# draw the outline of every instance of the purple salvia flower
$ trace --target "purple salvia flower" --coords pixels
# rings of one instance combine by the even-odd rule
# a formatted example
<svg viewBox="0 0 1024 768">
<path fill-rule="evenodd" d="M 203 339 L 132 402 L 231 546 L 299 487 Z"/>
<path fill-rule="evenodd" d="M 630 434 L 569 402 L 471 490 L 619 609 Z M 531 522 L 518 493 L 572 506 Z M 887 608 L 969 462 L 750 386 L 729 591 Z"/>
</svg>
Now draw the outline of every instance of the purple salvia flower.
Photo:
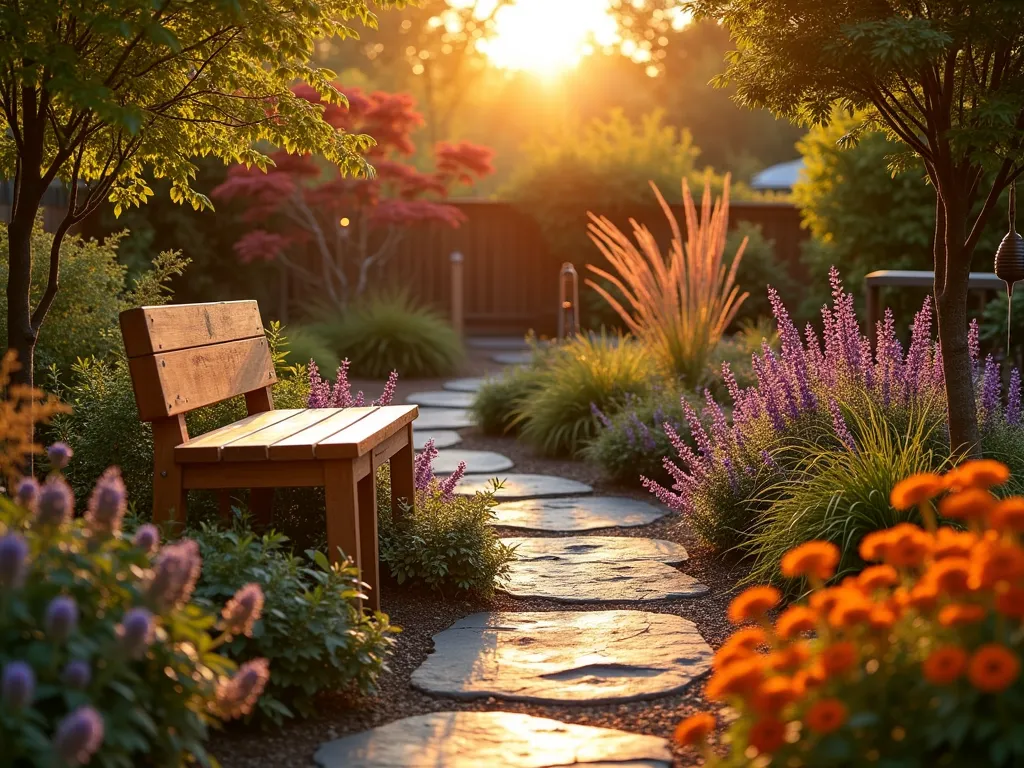
<svg viewBox="0 0 1024 768">
<path fill-rule="evenodd" d="M 611 422 L 607 416 L 603 413 L 596 403 L 590 402 L 590 409 L 591 413 L 604 428 L 611 428 Z"/>
<path fill-rule="evenodd" d="M 222 613 L 227 633 L 232 636 L 242 636 L 251 637 L 254 626 L 261 616 L 264 604 L 264 595 L 260 586 L 255 583 L 248 583 L 239 589 L 226 605 Z"/>
<path fill-rule="evenodd" d="M 29 546 L 24 537 L 16 533 L 8 533 L 0 538 L 0 590 L 8 590 L 19 589 L 24 585 L 28 569 Z"/>
<path fill-rule="evenodd" d="M 57 442 L 47 447 L 47 454 L 50 465 L 54 470 L 61 470 L 68 466 L 73 455 L 73 451 L 67 443 L 63 442 Z"/>
<path fill-rule="evenodd" d="M 265 659 L 255 659 L 243 664 L 232 678 L 221 681 L 217 691 L 217 708 L 224 719 L 233 719 L 250 713 L 269 680 L 269 662 Z"/>
<path fill-rule="evenodd" d="M 971 363 L 975 378 L 978 376 L 980 363 L 980 330 L 977 319 L 972 318 L 969 324 L 968 333 L 968 346 Z"/>
<path fill-rule="evenodd" d="M 416 457 L 414 461 L 414 485 L 417 490 L 427 490 L 433 477 L 432 462 L 436 457 L 438 452 L 435 446 L 433 439 L 429 439 L 425 444 L 423 449 Z"/>
<path fill-rule="evenodd" d="M 64 765 L 75 766 L 88 764 L 103 743 L 104 735 L 104 724 L 101 715 L 90 706 L 82 706 L 64 718 L 58 726 L 53 739 L 54 750 Z"/>
<path fill-rule="evenodd" d="M 55 528 L 61 526 L 71 519 L 73 513 L 74 499 L 71 489 L 65 480 L 59 476 L 50 476 L 43 485 L 39 492 L 35 522 L 37 526 L 44 528 Z"/>
<path fill-rule="evenodd" d="M 823 365 L 823 360 L 820 342 L 812 325 L 808 323 L 805 328 L 805 337 L 806 349 L 805 358 L 807 362 L 808 371 L 811 378 L 820 378 Z"/>
<path fill-rule="evenodd" d="M 1010 373 L 1009 386 L 1007 397 L 1007 406 L 1005 416 L 1007 424 L 1016 425 L 1020 424 L 1021 418 L 1021 376 L 1018 368 L 1013 368 Z"/>
<path fill-rule="evenodd" d="M 352 402 L 352 407 L 363 407 L 365 404 L 365 397 L 363 391 L 359 391 L 356 395 Z"/>
<path fill-rule="evenodd" d="M 705 458 L 699 457 L 679 435 L 672 425 L 665 423 L 663 429 L 671 444 L 679 457 L 695 476 L 702 476 L 706 472 L 711 463 Z"/>
<path fill-rule="evenodd" d="M 155 552 L 159 544 L 160 538 L 159 530 L 155 525 L 147 523 L 139 527 L 134 536 L 133 541 L 134 546 L 142 550 L 148 554 Z"/>
<path fill-rule="evenodd" d="M 740 408 L 743 400 L 741 390 L 728 362 L 722 362 L 721 367 L 722 377 L 734 406 Z M 662 420 L 656 418 L 656 423 Z"/>
<path fill-rule="evenodd" d="M 908 350 L 906 364 L 903 374 L 903 381 L 909 394 L 917 395 L 921 386 L 921 381 L 925 373 L 925 368 L 931 343 L 932 326 L 931 299 L 927 297 L 921 309 L 915 316 L 911 333 L 911 342 Z"/>
<path fill-rule="evenodd" d="M 121 649 L 129 658 L 137 660 L 142 658 L 152 643 L 155 626 L 153 614 L 145 608 L 135 607 L 125 613 L 121 623 L 117 628 L 117 632 Z"/>
<path fill-rule="evenodd" d="M 982 379 L 982 391 L 981 406 L 983 414 L 983 421 L 986 427 L 991 427 L 999 415 L 1001 395 L 1001 384 L 1000 369 L 990 353 L 986 358 Z"/>
<path fill-rule="evenodd" d="M 201 569 L 201 560 L 197 543 L 193 540 L 185 539 L 175 543 L 165 546 L 158 556 L 154 566 L 154 574 L 148 586 L 148 595 L 163 610 L 170 610 L 178 608 L 189 600 L 193 591 Z"/>
<path fill-rule="evenodd" d="M 709 460 L 713 455 L 713 446 L 703 426 L 700 421 L 696 412 L 684 398 L 681 404 L 692 436 L 702 457 Z"/>
<path fill-rule="evenodd" d="M 711 417 L 712 430 L 711 435 L 713 443 L 723 447 L 728 446 L 731 442 L 731 434 L 726 417 L 722 409 L 712 396 L 709 390 L 705 390 L 705 413 L 710 413 Z"/>
<path fill-rule="evenodd" d="M 443 501 L 450 502 L 454 497 L 454 493 L 455 489 L 466 473 L 467 466 L 465 461 L 460 461 L 454 472 L 452 472 L 449 476 L 439 483 L 438 489 Z"/>
<path fill-rule="evenodd" d="M 939 389 L 944 388 L 944 369 L 941 346 L 939 343 L 936 343 L 934 349 L 932 374 L 933 386 Z"/>
<path fill-rule="evenodd" d="M 799 415 L 799 407 L 793 385 L 776 355 L 767 342 L 762 342 L 762 354 L 768 374 L 779 399 L 784 406 L 789 416 L 794 419 Z"/>
<path fill-rule="evenodd" d="M 342 361 L 337 370 L 335 383 L 331 397 L 331 407 L 344 408 L 354 405 L 351 394 L 351 385 L 348 377 L 350 365 L 350 361 L 347 358 Z"/>
<path fill-rule="evenodd" d="M 735 495 L 739 495 L 739 484 L 733 464 L 729 457 L 725 457 L 723 460 L 723 467 L 725 468 L 731 491 Z"/>
<path fill-rule="evenodd" d="M 760 454 L 761 459 L 764 466 L 774 473 L 780 473 L 780 468 L 771 455 L 767 450 L 762 450 Z"/>
<path fill-rule="evenodd" d="M 834 399 L 829 399 L 829 409 L 831 413 L 835 432 L 841 443 L 849 449 L 854 451 L 856 446 L 853 437 L 848 428 L 838 404 Z"/>
<path fill-rule="evenodd" d="M 781 398 L 776 388 L 774 380 L 763 358 L 755 357 L 753 361 L 753 369 L 758 381 L 759 387 L 760 402 L 776 430 L 781 432 L 785 429 L 786 423 L 782 410 Z"/>
<path fill-rule="evenodd" d="M 24 508 L 31 511 L 35 511 L 40 487 L 38 481 L 33 477 L 29 476 L 21 479 L 18 483 L 15 493 L 15 501 Z"/>
<path fill-rule="evenodd" d="M 9 710 L 18 710 L 23 709 L 31 705 L 35 692 L 35 675 L 31 666 L 24 661 L 16 660 L 6 663 L 0 676 L 0 702 Z"/>
<path fill-rule="evenodd" d="M 118 467 L 109 467 L 97 482 L 91 495 L 85 517 L 87 523 L 92 531 L 107 534 L 119 533 L 127 505 L 126 489 Z"/>
<path fill-rule="evenodd" d="M 630 449 L 636 449 L 636 444 L 637 442 L 636 435 L 631 425 L 627 423 L 623 425 L 623 431 Z"/>
<path fill-rule="evenodd" d="M 47 638 L 54 642 L 64 642 L 74 631 L 77 626 L 79 614 L 78 607 L 74 599 L 68 596 L 61 595 L 51 600 L 45 611 L 43 624 Z"/>
<path fill-rule="evenodd" d="M 309 389 L 309 394 L 307 405 L 310 408 L 326 408 L 331 406 L 331 391 L 330 384 L 321 377 L 317 364 L 311 359 L 308 367 Z"/>
<path fill-rule="evenodd" d="M 688 506 L 687 502 L 681 497 L 645 476 L 641 476 L 640 480 L 643 487 L 650 492 L 664 505 L 670 509 L 679 512 L 685 511 Z"/>
<path fill-rule="evenodd" d="M 88 686 L 91 679 L 91 670 L 88 662 L 80 659 L 75 659 L 68 662 L 61 674 L 61 682 L 70 688 L 77 690 L 84 690 Z"/>
<path fill-rule="evenodd" d="M 386 406 L 390 405 L 394 398 L 398 380 L 398 374 L 397 370 L 393 370 L 389 375 L 383 391 L 380 397 L 375 404 L 382 406 Z"/>
</svg>

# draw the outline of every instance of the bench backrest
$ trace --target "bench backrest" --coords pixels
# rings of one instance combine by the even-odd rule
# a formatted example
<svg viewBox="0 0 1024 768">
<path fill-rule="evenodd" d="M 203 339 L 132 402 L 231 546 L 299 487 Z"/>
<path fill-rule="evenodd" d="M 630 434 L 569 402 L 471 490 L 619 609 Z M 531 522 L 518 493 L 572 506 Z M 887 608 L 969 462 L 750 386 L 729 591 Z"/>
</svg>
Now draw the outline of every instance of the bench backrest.
<svg viewBox="0 0 1024 768">
<path fill-rule="evenodd" d="M 120 324 L 140 417 L 144 421 L 155 421 L 180 414 L 239 395 L 263 389 L 277 382 L 275 371 L 256 300 L 213 303 L 140 307 L 120 313 Z"/>
</svg>

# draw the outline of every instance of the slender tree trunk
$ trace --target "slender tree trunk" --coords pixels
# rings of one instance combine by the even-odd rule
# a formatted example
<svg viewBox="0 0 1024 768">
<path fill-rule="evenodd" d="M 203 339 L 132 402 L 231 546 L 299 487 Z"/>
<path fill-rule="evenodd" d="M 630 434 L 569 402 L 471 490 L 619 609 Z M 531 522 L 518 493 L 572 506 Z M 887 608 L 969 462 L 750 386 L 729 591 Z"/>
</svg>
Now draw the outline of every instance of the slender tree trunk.
<svg viewBox="0 0 1024 768">
<path fill-rule="evenodd" d="M 38 334 L 31 323 L 31 276 L 32 264 L 31 241 L 33 225 L 39 207 L 27 203 L 23 198 L 14 213 L 8 229 L 9 264 L 7 290 L 7 346 L 16 352 L 21 368 L 12 376 L 14 383 L 32 385 L 33 379 L 34 351 Z"/>
</svg>

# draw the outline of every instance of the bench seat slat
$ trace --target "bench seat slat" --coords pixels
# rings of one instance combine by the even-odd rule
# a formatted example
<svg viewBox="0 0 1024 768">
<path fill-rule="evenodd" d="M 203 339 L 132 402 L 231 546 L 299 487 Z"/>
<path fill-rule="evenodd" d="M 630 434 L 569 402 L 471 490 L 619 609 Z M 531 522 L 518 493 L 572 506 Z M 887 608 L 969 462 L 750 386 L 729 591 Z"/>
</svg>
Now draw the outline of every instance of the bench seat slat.
<svg viewBox="0 0 1024 768">
<path fill-rule="evenodd" d="M 316 458 L 314 450 L 317 443 L 341 431 L 378 410 L 376 406 L 346 408 L 332 415 L 327 419 L 281 440 L 269 447 L 269 458 L 276 461 L 295 460 L 312 460 Z"/>
<path fill-rule="evenodd" d="M 342 409 L 305 409 L 299 411 L 292 417 L 247 434 L 224 445 L 221 454 L 221 461 L 263 461 L 268 460 L 269 447 L 274 444 L 325 420 L 342 411 Z"/>
<path fill-rule="evenodd" d="M 380 407 L 377 411 L 347 428 L 318 442 L 314 451 L 316 458 L 321 460 L 355 458 L 366 453 L 376 445 L 386 440 L 414 420 L 418 415 L 418 407 L 414 405 Z"/>
<path fill-rule="evenodd" d="M 221 453 L 224 446 L 233 441 L 293 417 L 302 412 L 302 409 L 282 409 L 257 413 L 194 438 L 176 447 L 174 451 L 175 461 L 179 463 L 208 462 L 216 462 L 221 460 Z"/>
</svg>

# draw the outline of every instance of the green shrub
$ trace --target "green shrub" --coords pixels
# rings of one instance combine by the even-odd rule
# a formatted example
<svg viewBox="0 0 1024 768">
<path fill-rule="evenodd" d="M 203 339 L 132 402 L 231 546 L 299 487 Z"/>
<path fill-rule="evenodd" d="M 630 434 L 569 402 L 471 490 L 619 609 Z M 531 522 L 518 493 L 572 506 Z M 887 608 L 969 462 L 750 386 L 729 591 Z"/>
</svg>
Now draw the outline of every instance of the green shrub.
<svg viewBox="0 0 1024 768">
<path fill-rule="evenodd" d="M 294 365 L 307 365 L 312 359 L 322 371 L 331 372 L 338 367 L 340 360 L 321 330 L 314 326 L 289 326 L 287 330 L 287 337 L 285 354 L 288 362 Z"/>
<path fill-rule="evenodd" d="M 518 426 L 515 422 L 516 412 L 520 405 L 535 394 L 539 387 L 538 367 L 532 365 L 510 367 L 500 375 L 486 380 L 476 394 L 471 408 L 477 425 L 485 435 L 499 435 L 516 432 Z"/>
<path fill-rule="evenodd" d="M 418 584 L 440 592 L 466 591 L 489 597 L 498 582 L 506 577 L 515 552 L 500 541 L 491 522 L 496 502 L 492 491 L 471 496 L 446 496 L 435 483 L 425 490 L 417 490 L 414 510 L 403 512 L 399 523 L 391 507 L 389 466 L 378 470 L 377 484 L 380 551 L 380 558 L 398 583 Z"/>
<path fill-rule="evenodd" d="M 126 499 L 115 474 L 104 475 L 103 488 L 85 516 L 73 520 L 70 488 L 54 473 L 32 501 L 24 480 L 17 493 L 34 512 L 0 497 L 0 662 L 5 680 L 20 678 L 24 695 L 12 695 L 8 684 L 0 710 L 0 741 L 6 766 L 57 766 L 85 764 L 99 768 L 211 764 L 205 745 L 209 729 L 223 718 L 247 713 L 266 682 L 265 661 L 252 661 L 231 684 L 227 682 L 236 665 L 213 650 L 226 639 L 226 622 L 217 618 L 218 605 L 202 606 L 189 599 L 201 564 L 195 542 L 181 541 L 156 551 L 158 535 L 150 525 L 144 533 L 152 544 L 128 540 L 119 532 Z M 69 719 L 95 735 L 81 757 L 61 741 Z M 251 695 L 242 695 L 242 679 L 253 684 Z M 247 630 L 240 623 L 233 633 L 242 634 Z"/>
<path fill-rule="evenodd" d="M 353 370 L 366 377 L 383 380 L 395 369 L 402 378 L 437 377 L 454 374 L 463 358 L 464 352 L 461 340 L 449 322 L 433 309 L 417 306 L 406 293 L 367 298 L 339 313 L 321 314 L 321 319 L 312 329 L 324 338 L 339 360 L 349 358 Z"/>
<path fill-rule="evenodd" d="M 289 540 L 275 531 L 259 537 L 239 525 L 231 532 L 204 526 L 194 536 L 200 547 L 204 565 L 195 595 L 202 600 L 218 604 L 248 582 L 261 585 L 265 596 L 264 613 L 253 629 L 252 637 L 237 637 L 225 647 L 225 653 L 240 663 L 259 656 L 271 660 L 270 682 L 258 705 L 258 713 L 278 724 L 297 713 L 307 717 L 315 713 L 315 697 L 322 691 L 373 693 L 393 650 L 393 631 L 385 614 L 368 615 L 356 608 L 352 598 L 360 592 L 358 571 L 350 561 L 332 566 L 322 552 L 306 552 L 308 560 L 292 555 L 285 546 Z"/>
<path fill-rule="evenodd" d="M 517 402 L 515 420 L 525 440 L 547 455 L 572 455 L 580 451 L 586 443 L 597 435 L 600 425 L 594 408 L 606 414 L 614 414 L 626 404 L 627 395 L 645 395 L 650 387 L 649 358 L 642 346 L 624 337 L 610 337 L 603 335 L 595 338 L 581 336 L 567 341 L 550 353 L 542 366 L 535 369 L 537 385 L 533 393 Z"/>
</svg>

